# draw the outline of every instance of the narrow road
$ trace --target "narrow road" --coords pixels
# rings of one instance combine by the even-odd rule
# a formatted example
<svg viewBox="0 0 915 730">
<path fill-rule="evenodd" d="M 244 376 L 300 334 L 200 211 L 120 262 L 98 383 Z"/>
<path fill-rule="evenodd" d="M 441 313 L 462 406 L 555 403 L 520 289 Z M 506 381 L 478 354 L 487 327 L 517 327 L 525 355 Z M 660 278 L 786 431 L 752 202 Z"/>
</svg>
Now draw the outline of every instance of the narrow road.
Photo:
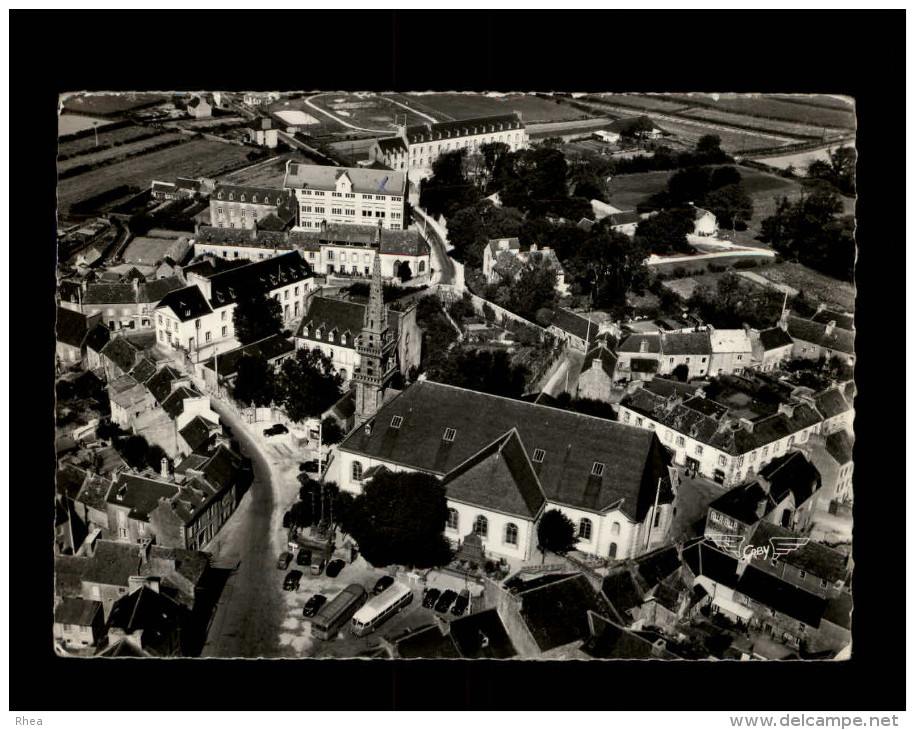
<svg viewBox="0 0 915 730">
<path fill-rule="evenodd" d="M 432 268 L 441 273 L 438 283 L 443 284 L 453 284 L 455 279 L 455 267 L 454 262 L 447 253 L 445 244 L 433 225 L 427 223 L 427 214 L 415 205 L 413 209 L 416 214 L 416 222 L 422 232 L 424 238 L 430 243 L 432 258 Z"/>
<path fill-rule="evenodd" d="M 541 392 L 555 398 L 561 393 L 567 390 L 574 397 L 578 379 L 584 362 L 584 354 L 577 350 L 567 347 L 562 357 L 562 362 Z"/>
</svg>

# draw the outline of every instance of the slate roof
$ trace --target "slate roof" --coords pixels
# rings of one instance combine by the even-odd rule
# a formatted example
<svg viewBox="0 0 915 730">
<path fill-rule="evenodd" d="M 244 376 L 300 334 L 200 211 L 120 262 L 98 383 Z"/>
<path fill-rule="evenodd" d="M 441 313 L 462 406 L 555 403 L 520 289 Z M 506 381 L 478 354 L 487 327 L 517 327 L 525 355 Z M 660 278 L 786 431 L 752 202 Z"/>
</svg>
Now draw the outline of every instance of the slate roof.
<svg viewBox="0 0 915 730">
<path fill-rule="evenodd" d="M 532 520 L 537 517 L 546 500 L 533 466 L 528 458 L 517 431 L 514 428 L 449 473 L 443 481 L 449 499 L 468 504 Z"/>
<path fill-rule="evenodd" d="M 200 469 L 208 482 L 220 492 L 237 481 L 239 469 L 241 465 L 241 457 L 222 444 L 216 450 L 210 458 Z"/>
<path fill-rule="evenodd" d="M 139 284 L 137 300 L 140 303 L 157 303 L 169 293 L 185 287 L 185 283 L 179 276 L 171 276 L 155 279 Z"/>
<path fill-rule="evenodd" d="M 828 599 L 821 620 L 828 621 L 841 627 L 850 630 L 851 628 L 851 618 L 853 607 L 853 599 L 852 594 L 843 591 L 838 594 Z"/>
<path fill-rule="evenodd" d="M 444 476 L 515 427 L 526 450 L 544 449 L 544 461 L 534 467 L 548 501 L 593 511 L 604 511 L 618 505 L 629 518 L 641 521 L 652 505 L 659 476 L 667 480 L 668 455 L 653 432 L 604 419 L 421 380 L 409 386 L 375 413 L 371 435 L 363 428 L 353 430 L 338 449 Z M 457 430 L 453 443 L 442 440 L 446 427 Z M 604 465 L 601 476 L 591 475 L 595 461 Z M 390 426 L 393 416 L 403 417 L 399 430 Z M 666 504 L 673 497 L 664 489 L 660 498 Z"/>
<path fill-rule="evenodd" d="M 744 329 L 711 329 L 708 332 L 712 353 L 750 353 L 753 349 L 747 333 Z"/>
<path fill-rule="evenodd" d="M 774 350 L 783 347 L 792 345 L 793 341 L 788 333 L 780 327 L 773 327 L 759 331 L 759 340 L 763 350 L 768 351 Z"/>
<path fill-rule="evenodd" d="M 811 575 L 832 583 L 844 580 L 847 572 L 848 559 L 846 555 L 813 541 L 808 543 L 780 557 L 779 561 L 805 571 Z M 760 522 L 753 531 L 747 543 L 754 546 L 770 545 L 771 538 L 792 537 L 800 536 L 786 528 L 766 522 Z M 755 562 L 772 558 L 757 557 L 752 560 Z"/>
<path fill-rule="evenodd" d="M 132 283 L 106 283 L 92 282 L 87 285 L 86 291 L 83 297 L 83 304 L 133 304 L 137 302 L 137 291 Z"/>
<path fill-rule="evenodd" d="M 261 357 L 269 361 L 295 350 L 295 346 L 292 340 L 288 339 L 277 333 L 261 340 L 226 352 L 218 356 L 218 364 L 214 365 L 215 358 L 211 358 L 202 365 L 208 369 L 214 371 L 214 367 L 218 367 L 219 375 L 225 377 L 233 375 L 236 371 L 239 360 L 246 355 L 256 357 Z"/>
<path fill-rule="evenodd" d="M 171 634 L 179 630 L 181 607 L 165 595 L 144 586 L 115 602 L 112 607 L 107 627 L 120 629 L 127 633 L 142 631 L 142 647 L 155 653 L 165 648 Z"/>
<path fill-rule="evenodd" d="M 380 149 L 383 154 L 395 154 L 406 153 L 407 149 L 403 141 L 400 137 L 395 136 L 395 137 L 379 139 L 377 141 Z"/>
<path fill-rule="evenodd" d="M 85 315 L 76 311 L 58 306 L 57 311 L 56 334 L 57 341 L 76 348 L 83 348 L 88 331 L 88 323 Z"/>
<path fill-rule="evenodd" d="M 619 343 L 618 352 L 622 352 L 637 353 L 641 352 L 641 343 L 646 341 L 647 345 L 646 353 L 656 354 L 660 353 L 660 334 L 649 333 L 647 334 L 632 334 L 626 337 Z"/>
<path fill-rule="evenodd" d="M 70 499 L 75 500 L 78 495 L 87 476 L 87 471 L 74 465 L 66 463 L 62 463 L 58 465 L 56 473 L 56 491 L 58 495 L 65 496 Z"/>
<path fill-rule="evenodd" d="M 712 350 L 708 331 L 700 332 L 666 332 L 660 335 L 660 350 L 665 355 L 710 355 Z"/>
<path fill-rule="evenodd" d="M 215 424 L 200 416 L 196 416 L 178 431 L 181 436 L 190 447 L 193 452 L 195 452 L 211 440 L 211 431 L 219 428 L 218 424 Z"/>
<path fill-rule="evenodd" d="M 514 657 L 517 653 L 495 608 L 464 616 L 451 622 L 449 627 L 450 635 L 461 656 L 466 659 L 501 659 Z"/>
<path fill-rule="evenodd" d="M 762 477 L 770 482 L 770 494 L 779 502 L 790 493 L 794 494 L 795 506 L 801 506 L 821 486 L 821 475 L 814 465 L 800 452 L 791 452 L 775 459 L 759 470 L 758 478 Z"/>
<path fill-rule="evenodd" d="M 91 626 L 102 608 L 102 604 L 97 601 L 79 598 L 67 597 L 62 600 L 55 610 L 54 619 L 55 623 L 83 626 Z"/>
<path fill-rule="evenodd" d="M 396 645 L 399 656 L 403 658 L 427 658 L 460 659 L 461 655 L 455 643 L 449 634 L 443 634 L 438 626 L 432 625 L 421 629 L 398 641 Z"/>
<path fill-rule="evenodd" d="M 510 253 L 512 251 L 518 252 L 521 248 L 519 238 L 515 237 L 501 237 L 503 238 L 489 239 L 488 244 L 487 244 L 493 256 L 497 256 L 501 252 L 506 252 Z M 499 243 L 502 241 L 508 241 L 508 248 L 507 250 L 500 248 Z"/>
<path fill-rule="evenodd" d="M 777 504 L 758 482 L 754 481 L 748 484 L 736 486 L 710 503 L 708 507 L 735 519 L 745 524 L 752 525 L 760 521 L 764 515 L 769 513 Z M 759 503 L 764 503 L 762 515 L 758 513 Z"/>
<path fill-rule="evenodd" d="M 768 607 L 813 627 L 819 627 L 821 618 L 826 607 L 826 600 L 749 565 L 739 579 L 735 588 L 736 591 Z"/>
<path fill-rule="evenodd" d="M 592 611 L 600 615 L 607 615 L 608 609 L 603 600 L 583 575 L 579 574 L 566 580 L 520 593 L 521 599 L 521 615 L 541 651 L 546 651 L 588 638 L 591 634 L 587 611 Z"/>
<path fill-rule="evenodd" d="M 288 162 L 283 188 L 312 189 L 331 191 L 336 190 L 337 181 L 343 174 L 347 175 L 352 183 L 352 192 L 360 194 L 365 193 L 404 196 L 406 188 L 406 174 L 399 172 L 358 168 L 348 168 Z"/>
<path fill-rule="evenodd" d="M 208 554 L 199 551 L 195 551 L 151 545 L 149 555 L 149 560 L 142 570 L 143 574 L 149 572 L 147 568 L 153 571 L 162 569 L 164 563 L 169 562 L 174 563 L 174 568 L 176 572 L 196 586 L 200 583 L 209 566 Z"/>
<path fill-rule="evenodd" d="M 850 314 L 841 313 L 831 310 L 826 309 L 818 312 L 810 318 L 812 321 L 824 324 L 828 324 L 831 321 L 835 322 L 837 328 L 841 328 L 850 331 L 854 331 L 854 316 Z"/>
<path fill-rule="evenodd" d="M 289 191 L 282 189 L 239 185 L 219 184 L 215 188 L 210 198 L 224 202 L 242 202 L 246 204 L 281 206 L 289 201 L 293 196 Z"/>
<path fill-rule="evenodd" d="M 108 343 L 111 337 L 111 333 L 108 328 L 101 324 L 97 324 L 89 330 L 85 339 L 86 348 L 96 352 L 100 352 L 104 346 Z"/>
<path fill-rule="evenodd" d="M 361 334 L 365 315 L 366 305 L 359 303 L 315 295 L 310 299 L 308 311 L 302 319 L 295 336 L 308 341 L 329 343 L 329 333 L 334 332 L 333 346 L 355 349 L 355 339 Z M 399 331 L 400 317 L 397 311 L 387 310 L 388 326 L 395 341 Z M 343 344 L 340 337 L 347 333 L 347 342 Z M 314 335 L 319 327 L 322 335 L 320 339 Z M 305 333 L 307 327 L 309 333 Z"/>
<path fill-rule="evenodd" d="M 107 500 L 109 504 L 129 507 L 129 518 L 144 521 L 149 521 L 149 514 L 157 508 L 161 502 L 169 500 L 178 495 L 179 489 L 176 485 L 131 474 L 121 473 L 110 489 Z"/>
<path fill-rule="evenodd" d="M 212 309 L 201 291 L 196 285 L 191 285 L 178 290 L 172 291 L 160 300 L 156 308 L 170 308 L 180 321 L 185 322 L 211 313 Z"/>
<path fill-rule="evenodd" d="M 150 379 L 156 372 L 156 365 L 149 359 L 143 356 L 136 364 L 129 374 L 139 383 L 144 383 Z"/>
<path fill-rule="evenodd" d="M 658 584 L 680 569 L 682 564 L 676 546 L 663 547 L 635 558 L 635 563 L 640 574 L 649 588 Z"/>
<path fill-rule="evenodd" d="M 628 569 L 623 568 L 605 578 L 602 585 L 602 592 L 612 607 L 619 613 L 619 617 L 625 621 L 631 622 L 630 610 L 639 606 L 643 603 L 643 593 L 636 580 Z"/>
<path fill-rule="evenodd" d="M 139 575 L 140 559 L 137 546 L 131 543 L 106 540 L 97 540 L 93 555 L 89 558 L 79 557 L 75 559 L 88 561 L 83 571 L 83 580 L 89 583 L 96 583 L 106 585 L 127 586 L 129 577 Z"/>
<path fill-rule="evenodd" d="M 184 411 L 184 399 L 191 398 L 201 397 L 202 394 L 192 389 L 185 386 L 178 386 L 161 404 L 162 408 L 165 410 L 169 417 L 173 420 Z"/>
<path fill-rule="evenodd" d="M 107 511 L 107 496 L 110 490 L 112 481 L 104 477 L 90 473 L 87 479 L 80 490 L 76 498 L 77 501 L 93 509 L 104 512 Z"/>
<path fill-rule="evenodd" d="M 656 377 L 649 381 L 646 381 L 643 385 L 643 389 L 665 398 L 672 396 L 682 396 L 687 397 L 691 396 L 698 390 L 697 386 L 682 382 L 661 377 Z"/>
<path fill-rule="evenodd" d="M 646 659 L 659 656 L 664 657 L 673 657 L 670 653 L 665 651 L 658 653 L 651 641 L 640 636 L 636 633 L 624 628 L 601 616 L 592 614 L 593 633 L 581 647 L 583 652 L 595 658 L 602 659 Z"/>
<path fill-rule="evenodd" d="M 738 580 L 737 570 L 738 560 L 704 541 L 700 541 L 684 549 L 682 556 L 683 560 L 695 576 L 705 576 L 715 582 L 730 588 L 736 588 Z"/>
<path fill-rule="evenodd" d="M 854 355 L 854 345 L 855 335 L 854 331 L 847 330 L 836 325 L 830 334 L 826 335 L 827 324 L 789 315 L 787 319 L 787 332 L 793 339 L 813 344 L 850 355 Z"/>
<path fill-rule="evenodd" d="M 157 401 L 161 404 L 171 393 L 171 382 L 181 377 L 180 373 L 169 365 L 165 365 L 145 383 L 146 387 Z"/>
<path fill-rule="evenodd" d="M 412 125 L 406 128 L 406 138 L 409 144 L 419 144 L 444 139 L 449 139 L 478 134 L 484 134 L 515 129 L 524 129 L 524 125 L 515 113 L 450 121 L 428 124 Z"/>
<path fill-rule="evenodd" d="M 594 347 L 586 354 L 581 371 L 583 373 L 590 369 L 595 359 L 599 359 L 602 369 L 609 377 L 613 377 L 617 362 L 617 357 L 606 347 L 602 343 Z"/>
<path fill-rule="evenodd" d="M 276 288 L 304 281 L 312 276 L 311 269 L 297 250 L 215 274 L 209 278 L 212 294 L 209 304 L 214 308 L 222 307 L 245 296 L 264 294 Z"/>
<path fill-rule="evenodd" d="M 847 412 L 851 410 L 851 405 L 847 402 L 840 389 L 836 388 L 830 388 L 822 392 L 813 396 L 816 407 L 825 418 L 831 418 Z"/>
<path fill-rule="evenodd" d="M 139 347 L 129 340 L 120 336 L 115 336 L 101 349 L 101 354 L 126 373 L 133 369 L 141 355 L 142 351 Z"/>
<path fill-rule="evenodd" d="M 845 430 L 841 430 L 833 433 L 826 437 L 825 444 L 825 449 L 835 460 L 838 464 L 842 465 L 847 464 L 852 461 L 853 455 L 853 442 Z"/>
<path fill-rule="evenodd" d="M 561 307 L 557 307 L 553 314 L 550 325 L 558 328 L 589 343 L 595 340 L 597 336 L 598 325 L 586 318 Z"/>
</svg>

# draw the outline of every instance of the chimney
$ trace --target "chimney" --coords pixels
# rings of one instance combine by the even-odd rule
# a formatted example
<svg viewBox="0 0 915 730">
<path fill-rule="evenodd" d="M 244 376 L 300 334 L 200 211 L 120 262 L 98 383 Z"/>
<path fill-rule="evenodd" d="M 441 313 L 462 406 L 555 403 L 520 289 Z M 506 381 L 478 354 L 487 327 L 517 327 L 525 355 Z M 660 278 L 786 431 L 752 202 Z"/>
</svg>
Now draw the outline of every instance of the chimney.
<svg viewBox="0 0 915 730">
<path fill-rule="evenodd" d="M 758 518 L 762 519 L 766 513 L 768 505 L 768 500 L 764 499 L 760 499 L 757 503 L 755 513 Z"/>
<path fill-rule="evenodd" d="M 788 418 L 792 418 L 794 414 L 795 405 L 783 403 L 780 403 L 778 407 L 778 413 L 785 414 Z"/>
<path fill-rule="evenodd" d="M 536 253 L 538 250 L 538 248 L 536 244 L 531 244 L 530 247 L 530 252 L 532 253 Z"/>
<path fill-rule="evenodd" d="M 736 573 L 738 577 L 742 577 L 750 561 L 741 559 L 742 560 L 738 560 L 736 568 Z"/>
<path fill-rule="evenodd" d="M 825 310 L 827 305 L 824 303 L 818 303 L 816 313 L 819 313 Z"/>
<path fill-rule="evenodd" d="M 160 472 L 162 479 L 169 479 L 169 462 L 166 457 L 162 457 L 160 467 L 161 467 Z"/>
<path fill-rule="evenodd" d="M 640 353 L 644 353 L 648 352 L 648 341 L 644 339 L 639 343 L 639 351 Z"/>
<path fill-rule="evenodd" d="M 753 433 L 754 425 L 752 421 L 746 418 L 741 417 L 739 420 L 740 425 L 749 433 Z"/>
<path fill-rule="evenodd" d="M 826 327 L 824 334 L 827 336 L 831 335 L 835 329 L 836 323 L 834 320 L 830 320 Z"/>
<path fill-rule="evenodd" d="M 148 538 L 139 538 L 139 556 L 141 565 L 145 565 L 149 561 L 150 551 L 152 543 L 152 539 Z"/>
<path fill-rule="evenodd" d="M 135 277 L 132 280 L 134 291 L 134 293 L 135 297 L 139 297 L 139 279 Z"/>
</svg>

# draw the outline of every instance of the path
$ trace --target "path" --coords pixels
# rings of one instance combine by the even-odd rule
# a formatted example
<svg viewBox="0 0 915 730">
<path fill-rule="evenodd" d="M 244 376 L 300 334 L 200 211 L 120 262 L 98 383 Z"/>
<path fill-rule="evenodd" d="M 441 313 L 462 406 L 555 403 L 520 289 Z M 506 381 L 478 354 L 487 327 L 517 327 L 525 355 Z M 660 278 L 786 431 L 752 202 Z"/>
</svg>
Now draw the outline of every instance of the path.
<svg viewBox="0 0 915 730">
<path fill-rule="evenodd" d="M 321 96 L 326 96 L 331 94 L 319 94 L 307 99 L 303 99 L 304 104 L 339 123 L 354 130 L 367 132 L 389 136 L 392 134 L 392 130 L 388 129 L 384 130 L 373 129 L 361 127 L 355 125 L 313 103 L 311 99 L 315 99 Z"/>
<path fill-rule="evenodd" d="M 570 347 L 566 347 L 560 366 L 556 368 L 552 376 L 541 391 L 554 398 L 564 391 L 574 394 L 584 361 L 584 353 Z"/>
<path fill-rule="evenodd" d="M 446 243 L 447 239 L 439 224 L 422 209 L 414 204 L 413 211 L 419 219 L 417 223 L 422 231 L 424 239 L 430 244 L 432 259 L 432 267 L 439 278 L 432 277 L 435 284 L 456 284 L 456 268 L 455 263 L 447 253 Z M 458 285 L 463 286 L 462 280 Z"/>
</svg>

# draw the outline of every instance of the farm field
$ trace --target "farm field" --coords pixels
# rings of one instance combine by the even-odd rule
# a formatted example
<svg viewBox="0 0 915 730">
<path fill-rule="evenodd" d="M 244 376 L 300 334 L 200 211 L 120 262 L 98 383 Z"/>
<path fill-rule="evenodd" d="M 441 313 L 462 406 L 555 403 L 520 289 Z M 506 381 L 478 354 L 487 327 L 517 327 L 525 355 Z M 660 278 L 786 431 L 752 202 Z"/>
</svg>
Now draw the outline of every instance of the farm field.
<svg viewBox="0 0 915 730">
<path fill-rule="evenodd" d="M 777 141 L 772 139 L 772 137 L 754 133 L 750 131 L 745 132 L 716 129 L 703 125 L 701 120 L 695 120 L 691 123 L 686 121 L 680 122 L 663 119 L 656 122 L 659 128 L 672 134 L 689 146 L 694 146 L 699 138 L 707 134 L 714 134 L 720 137 L 722 149 L 730 153 L 738 153 L 742 150 L 773 147 L 778 145 Z"/>
<path fill-rule="evenodd" d="M 834 103 L 825 109 L 820 101 L 803 102 L 812 97 L 784 97 L 780 98 L 768 96 L 721 98 L 716 100 L 706 95 L 671 95 L 675 98 L 699 107 L 724 113 L 734 113 L 757 120 L 767 121 L 780 120 L 819 128 L 854 129 L 855 121 L 854 106 L 832 98 L 828 99 Z M 828 97 L 813 97 L 820 100 Z"/>
<path fill-rule="evenodd" d="M 134 109 L 151 105 L 155 103 L 168 101 L 166 96 L 157 94 L 147 94 L 125 93 L 123 94 L 112 94 L 82 95 L 69 98 L 63 103 L 63 108 L 67 110 L 91 115 L 112 116 L 125 113 Z"/>
<path fill-rule="evenodd" d="M 809 164 L 815 160 L 828 161 L 830 152 L 836 147 L 833 147 L 810 150 L 789 155 L 772 157 L 758 158 L 754 158 L 767 165 L 780 169 L 785 169 L 791 165 L 799 172 L 804 172 Z M 855 146 L 855 139 L 843 143 L 842 146 Z"/>
<path fill-rule="evenodd" d="M 138 154 L 142 154 L 143 150 L 183 139 L 187 139 L 187 135 L 177 132 L 163 134 L 99 151 L 77 156 L 58 163 L 58 172 L 62 173 L 70 169 L 83 165 L 90 165 Z"/>
<path fill-rule="evenodd" d="M 826 95 L 787 95 L 775 94 L 771 97 L 783 101 L 787 101 L 790 103 L 805 104 L 809 106 L 818 106 L 846 110 L 850 107 L 849 102 L 837 97 Z"/>
<path fill-rule="evenodd" d="M 554 136 L 587 135 L 592 131 L 604 128 L 613 121 L 606 118 L 589 118 L 589 119 L 533 124 L 526 124 L 527 131 L 531 139 L 544 138 Z"/>
<path fill-rule="evenodd" d="M 680 116 L 717 123 L 743 126 L 778 135 L 792 136 L 799 138 L 820 138 L 822 134 L 822 127 L 817 127 L 807 124 L 780 121 L 749 116 L 710 108 L 698 107 L 679 114 Z M 845 130 L 827 129 L 827 133 L 832 132 L 840 133 Z"/>
<path fill-rule="evenodd" d="M 672 262 L 654 265 L 650 267 L 650 272 L 669 274 L 678 269 L 683 269 L 690 273 L 689 277 L 664 282 L 665 287 L 668 283 L 688 282 L 699 280 L 704 280 L 703 277 L 720 277 L 722 273 L 705 273 L 710 265 L 731 267 L 739 261 L 751 260 L 756 261 L 761 265 L 772 262 L 771 257 L 748 254 L 731 256 L 714 259 L 703 259 L 681 262 Z M 690 287 L 695 285 L 684 284 L 683 288 L 690 292 L 682 296 L 688 297 L 692 291 Z M 758 271 L 759 267 L 747 269 L 751 271 Z M 714 288 L 714 278 L 709 280 Z M 674 290 L 680 293 L 679 288 Z"/>
<path fill-rule="evenodd" d="M 105 131 L 100 128 L 98 135 L 98 149 L 108 148 L 118 144 L 122 145 L 135 139 L 155 134 L 158 130 L 136 125 Z M 97 149 L 95 134 L 78 139 L 60 142 L 58 148 L 59 157 L 65 155 L 70 156 L 86 152 L 90 152 Z"/>
<path fill-rule="evenodd" d="M 855 305 L 855 287 L 852 283 L 843 282 L 820 273 L 799 263 L 785 262 L 751 269 L 755 273 L 771 281 L 781 284 L 785 284 L 805 293 L 806 297 L 839 309 L 839 311 L 853 313 Z"/>
<path fill-rule="evenodd" d="M 316 106 L 356 126 L 374 130 L 389 130 L 393 133 L 395 125 L 395 117 L 399 116 L 401 124 L 405 115 L 407 125 L 427 123 L 427 119 L 404 109 L 381 96 L 359 96 L 342 93 L 338 94 L 329 93 L 314 96 L 309 100 Z M 307 106 L 305 110 L 309 114 Z"/>
<path fill-rule="evenodd" d="M 61 114 L 58 118 L 58 136 L 64 136 L 90 129 L 97 124 L 100 131 L 106 126 L 113 123 L 115 121 L 94 117 L 72 114 Z"/>
<path fill-rule="evenodd" d="M 537 122 L 564 121 L 589 118 L 588 114 L 572 107 L 562 99 L 559 104 L 554 100 L 542 98 L 526 94 L 513 94 L 502 97 L 490 97 L 478 94 L 405 94 L 409 99 L 419 101 L 422 111 L 433 110 L 448 118 L 459 120 L 501 114 L 520 113 L 525 124 Z"/>
<path fill-rule="evenodd" d="M 657 192 L 665 188 L 669 179 L 676 171 L 658 171 L 621 175 L 615 175 L 607 186 L 609 195 L 608 203 L 621 211 L 635 210 L 638 204 Z"/>
<path fill-rule="evenodd" d="M 226 174 L 221 178 L 223 182 L 236 185 L 248 185 L 256 187 L 282 187 L 285 175 L 286 162 L 291 159 L 300 164 L 314 164 L 314 162 L 298 152 L 292 152 L 264 161 L 255 164 L 237 171 Z"/>
<path fill-rule="evenodd" d="M 687 104 L 654 97 L 650 95 L 632 94 L 597 94 L 584 97 L 581 101 L 603 101 L 628 107 L 650 111 L 669 112 L 685 108 Z"/>
<path fill-rule="evenodd" d="M 70 205 L 126 184 L 141 189 L 148 188 L 153 179 L 171 180 L 177 177 L 214 177 L 247 164 L 250 148 L 202 139 L 194 139 L 184 144 L 157 151 L 135 158 L 77 175 L 59 182 L 57 191 L 59 207 L 67 210 Z"/>
</svg>

